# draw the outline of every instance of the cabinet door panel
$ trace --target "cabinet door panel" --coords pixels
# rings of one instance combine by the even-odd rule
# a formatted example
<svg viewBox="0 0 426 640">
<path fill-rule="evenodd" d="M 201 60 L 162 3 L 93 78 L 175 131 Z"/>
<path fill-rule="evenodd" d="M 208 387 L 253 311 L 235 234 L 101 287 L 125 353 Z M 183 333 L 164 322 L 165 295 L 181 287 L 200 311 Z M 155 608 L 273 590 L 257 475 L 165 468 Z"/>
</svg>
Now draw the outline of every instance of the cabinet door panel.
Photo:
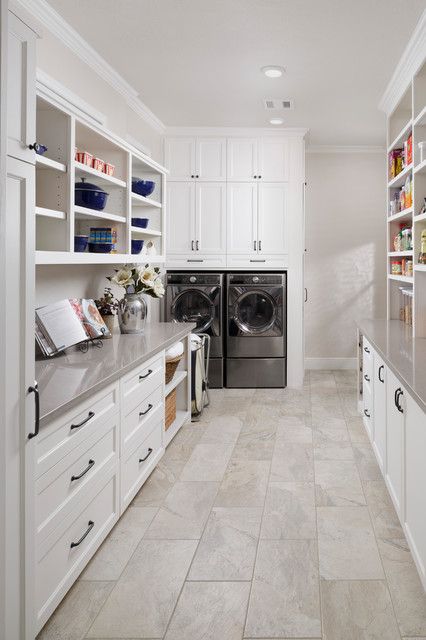
<svg viewBox="0 0 426 640">
<path fill-rule="evenodd" d="M 226 181 L 226 138 L 198 138 L 196 142 L 196 175 L 198 175 L 200 180 L 207 181 Z"/>
<path fill-rule="evenodd" d="M 276 138 L 263 138 L 259 144 L 259 159 L 258 168 L 261 179 L 267 182 L 282 182 L 288 180 L 289 168 L 289 145 L 288 140 Z"/>
<path fill-rule="evenodd" d="M 395 393 L 398 389 L 402 389 L 399 381 L 389 369 L 387 375 L 386 391 L 387 399 L 387 440 L 386 463 L 386 480 L 390 493 L 399 516 L 401 517 L 403 512 L 403 469 L 404 447 L 404 414 L 399 411 L 395 403 Z M 400 398 L 401 404 L 404 398 Z"/>
<path fill-rule="evenodd" d="M 248 256 L 256 256 L 257 252 L 255 247 L 256 237 L 257 215 L 257 184 L 252 183 L 250 184 L 228 183 L 227 188 L 227 254 L 244 254 Z"/>
<path fill-rule="evenodd" d="M 383 473 L 385 473 L 386 449 L 386 384 L 387 368 L 382 359 L 374 352 L 373 380 L 372 381 L 373 386 L 374 422 L 374 432 L 373 447 L 380 467 Z"/>
<path fill-rule="evenodd" d="M 227 174 L 228 180 L 248 182 L 253 180 L 255 175 L 258 176 L 258 143 L 257 138 L 235 138 L 227 140 Z"/>
<path fill-rule="evenodd" d="M 192 254 L 195 247 L 195 183 L 191 182 L 168 182 L 167 187 L 167 251 L 169 254 L 186 255 Z"/>
<path fill-rule="evenodd" d="M 259 252 L 271 255 L 279 255 L 287 253 L 287 186 L 282 183 L 271 183 L 269 184 L 259 183 L 258 188 L 259 197 L 258 214 L 258 230 Z"/>
<path fill-rule="evenodd" d="M 205 255 L 222 255 L 226 253 L 226 185 L 222 183 L 196 183 L 196 243 L 197 257 Z"/>
<path fill-rule="evenodd" d="M 190 180 L 192 175 L 195 175 L 196 162 L 195 159 L 195 151 L 196 149 L 195 138 L 181 138 L 167 138 L 165 141 L 165 165 L 169 170 L 170 173 L 169 180 L 174 181 L 185 181 Z"/>
</svg>

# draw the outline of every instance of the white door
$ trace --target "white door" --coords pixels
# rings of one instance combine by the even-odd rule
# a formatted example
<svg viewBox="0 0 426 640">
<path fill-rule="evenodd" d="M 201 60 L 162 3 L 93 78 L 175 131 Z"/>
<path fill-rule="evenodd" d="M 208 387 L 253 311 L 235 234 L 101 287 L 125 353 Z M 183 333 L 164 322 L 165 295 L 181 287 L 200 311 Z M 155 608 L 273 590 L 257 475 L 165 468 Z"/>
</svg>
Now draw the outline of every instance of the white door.
<svg viewBox="0 0 426 640">
<path fill-rule="evenodd" d="M 266 182 L 283 182 L 288 180 L 289 172 L 289 143 L 287 139 L 279 138 L 262 138 L 259 142 L 259 156 L 258 167 L 260 179 Z"/>
<path fill-rule="evenodd" d="M 227 141 L 227 177 L 229 181 L 236 181 L 249 182 L 258 179 L 258 142 L 257 138 L 229 138 Z"/>
<path fill-rule="evenodd" d="M 282 183 L 258 183 L 258 250 L 261 255 L 283 255 L 287 253 L 287 185 Z"/>
<path fill-rule="evenodd" d="M 208 138 L 197 138 L 196 143 L 196 169 L 195 174 L 197 179 L 205 181 L 210 181 L 217 182 L 226 180 L 226 138 L 219 138 L 212 137 Z"/>
<path fill-rule="evenodd" d="M 186 181 L 195 178 L 196 170 L 196 147 L 195 138 L 191 137 L 177 137 L 175 138 L 166 138 L 165 143 L 165 165 L 170 173 L 168 179 L 172 181 Z"/>
<path fill-rule="evenodd" d="M 195 182 L 167 182 L 167 253 L 177 255 L 189 255 L 195 252 L 196 231 L 195 228 Z"/>
<path fill-rule="evenodd" d="M 426 415 L 415 401 L 407 393 L 406 398 L 406 421 L 405 480 L 406 484 L 405 497 L 405 522 L 407 535 L 417 564 L 424 588 L 426 589 L 426 469 L 424 454 L 426 450 Z"/>
<path fill-rule="evenodd" d="M 386 384 L 387 368 L 380 357 L 375 351 L 374 355 L 373 378 L 372 382 L 373 388 L 374 420 L 374 434 L 373 445 L 379 465 L 383 473 L 385 473 L 386 449 Z"/>
<path fill-rule="evenodd" d="M 219 182 L 208 182 L 204 183 L 196 183 L 196 204 L 195 208 L 196 214 L 196 247 L 197 257 L 208 255 L 222 256 L 226 254 L 226 184 Z"/>
<path fill-rule="evenodd" d="M 8 60 L 7 99 L 7 107 L 8 155 L 28 162 L 35 163 L 35 151 L 28 147 L 36 142 L 35 119 L 36 100 L 35 89 L 35 63 L 36 50 L 35 46 L 36 34 L 26 25 L 9 11 Z"/>
<path fill-rule="evenodd" d="M 403 470 L 404 448 L 404 391 L 395 375 L 388 369 L 386 381 L 387 413 L 387 431 L 386 438 L 387 442 L 386 461 L 386 481 L 397 512 L 401 518 L 403 511 Z"/>
<path fill-rule="evenodd" d="M 227 183 L 227 255 L 241 255 L 250 256 L 257 255 L 257 183 L 251 183 L 243 184 L 241 183 Z"/>
</svg>

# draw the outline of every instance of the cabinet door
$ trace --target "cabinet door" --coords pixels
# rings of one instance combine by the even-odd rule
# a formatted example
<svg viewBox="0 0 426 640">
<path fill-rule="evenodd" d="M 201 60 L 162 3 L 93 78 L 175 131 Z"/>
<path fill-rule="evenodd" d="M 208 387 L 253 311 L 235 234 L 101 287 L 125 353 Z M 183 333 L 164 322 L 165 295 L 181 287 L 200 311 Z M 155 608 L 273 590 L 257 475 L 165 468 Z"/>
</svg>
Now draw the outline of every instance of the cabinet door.
<svg viewBox="0 0 426 640">
<path fill-rule="evenodd" d="M 386 385 L 387 367 L 375 351 L 374 355 L 373 376 L 372 382 L 373 390 L 374 420 L 374 428 L 373 447 L 380 467 L 383 473 L 385 473 L 386 447 Z"/>
<path fill-rule="evenodd" d="M 197 138 L 196 143 L 196 169 L 195 174 L 200 180 L 207 181 L 213 181 L 217 182 L 226 180 L 226 138 L 215 138 Z"/>
<path fill-rule="evenodd" d="M 263 181 L 270 182 L 283 182 L 288 180 L 289 168 L 289 143 L 287 139 L 279 138 L 262 138 L 259 142 L 259 156 L 258 169 L 260 177 Z"/>
<path fill-rule="evenodd" d="M 229 181 L 236 181 L 249 182 L 257 178 L 258 172 L 258 143 L 257 138 L 231 138 L 227 140 L 227 176 Z"/>
<path fill-rule="evenodd" d="M 373 396 L 371 387 L 370 383 L 364 380 L 363 383 L 363 422 L 369 438 L 371 442 L 373 438 L 374 426 L 374 418 L 375 420 L 374 407 Z"/>
<path fill-rule="evenodd" d="M 191 182 L 167 182 L 167 227 L 166 231 L 167 245 L 167 253 L 178 255 L 189 255 L 195 252 L 195 242 L 196 238 L 195 225 L 195 183 Z"/>
<path fill-rule="evenodd" d="M 397 404 L 399 394 L 399 402 L 402 409 L 404 400 L 399 391 L 404 391 L 398 380 L 392 372 L 388 369 L 386 384 L 387 408 L 387 427 L 386 476 L 386 481 L 397 512 L 401 518 L 403 511 L 403 470 L 404 448 L 404 414 L 398 409 Z"/>
<path fill-rule="evenodd" d="M 208 183 L 196 183 L 196 247 L 197 257 L 205 255 L 224 255 L 226 252 L 226 185 L 223 183 L 206 182 Z"/>
<path fill-rule="evenodd" d="M 178 138 L 167 138 L 165 141 L 165 165 L 170 173 L 169 180 L 174 181 L 186 181 L 195 177 L 196 161 L 196 147 L 195 138 L 176 137 Z"/>
<path fill-rule="evenodd" d="M 407 393 L 406 398 L 406 426 L 405 475 L 406 488 L 405 493 L 405 521 L 407 537 L 409 542 L 425 589 L 426 589 L 426 469 L 425 461 L 426 441 L 426 415 L 415 401 Z"/>
<path fill-rule="evenodd" d="M 282 183 L 272 183 L 268 184 L 262 183 L 258 183 L 258 251 L 263 255 L 281 255 L 287 253 L 287 185 Z"/>
<path fill-rule="evenodd" d="M 256 234 L 257 222 L 257 184 L 227 183 L 227 254 L 252 256 L 257 254 L 257 238 Z"/>
<path fill-rule="evenodd" d="M 7 89 L 7 121 L 8 143 L 7 151 L 8 155 L 28 162 L 35 163 L 35 151 L 29 149 L 29 145 L 35 143 L 35 112 L 36 108 L 35 85 L 35 57 L 36 53 L 35 42 L 36 34 L 13 14 L 9 11 L 8 58 Z"/>
</svg>

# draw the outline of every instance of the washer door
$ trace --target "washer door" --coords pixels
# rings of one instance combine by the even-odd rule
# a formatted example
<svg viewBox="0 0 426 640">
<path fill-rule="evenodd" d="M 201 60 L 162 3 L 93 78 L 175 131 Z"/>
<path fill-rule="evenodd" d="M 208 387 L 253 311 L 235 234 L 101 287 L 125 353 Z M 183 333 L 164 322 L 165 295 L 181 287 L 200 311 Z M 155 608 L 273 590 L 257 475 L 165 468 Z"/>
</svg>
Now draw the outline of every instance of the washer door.
<svg viewBox="0 0 426 640">
<path fill-rule="evenodd" d="M 234 306 L 233 318 L 240 331 L 246 334 L 253 335 L 260 335 L 270 330 L 275 324 L 277 317 L 277 306 L 273 297 L 267 291 L 251 289 L 242 293 L 235 301 Z"/>
<path fill-rule="evenodd" d="M 178 322 L 195 322 L 197 326 L 196 329 L 197 332 L 206 332 L 211 326 L 215 318 L 215 308 L 213 302 L 206 293 L 198 289 L 192 288 L 184 291 L 175 298 L 171 308 L 172 317 Z"/>
</svg>

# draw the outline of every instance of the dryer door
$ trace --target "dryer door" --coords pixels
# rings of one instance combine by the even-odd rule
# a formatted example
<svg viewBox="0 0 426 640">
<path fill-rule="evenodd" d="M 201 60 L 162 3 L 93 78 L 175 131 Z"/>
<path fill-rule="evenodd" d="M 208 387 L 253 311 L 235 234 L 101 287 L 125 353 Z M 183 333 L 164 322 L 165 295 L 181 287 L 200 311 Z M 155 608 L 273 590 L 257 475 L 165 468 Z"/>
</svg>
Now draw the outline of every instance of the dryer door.
<svg viewBox="0 0 426 640">
<path fill-rule="evenodd" d="M 198 288 L 189 288 L 184 290 L 175 297 L 171 307 L 171 314 L 173 319 L 178 322 L 196 322 L 196 332 L 205 333 L 209 332 L 215 335 L 219 328 L 217 326 L 215 305 L 209 294 L 203 290 Z"/>
</svg>

